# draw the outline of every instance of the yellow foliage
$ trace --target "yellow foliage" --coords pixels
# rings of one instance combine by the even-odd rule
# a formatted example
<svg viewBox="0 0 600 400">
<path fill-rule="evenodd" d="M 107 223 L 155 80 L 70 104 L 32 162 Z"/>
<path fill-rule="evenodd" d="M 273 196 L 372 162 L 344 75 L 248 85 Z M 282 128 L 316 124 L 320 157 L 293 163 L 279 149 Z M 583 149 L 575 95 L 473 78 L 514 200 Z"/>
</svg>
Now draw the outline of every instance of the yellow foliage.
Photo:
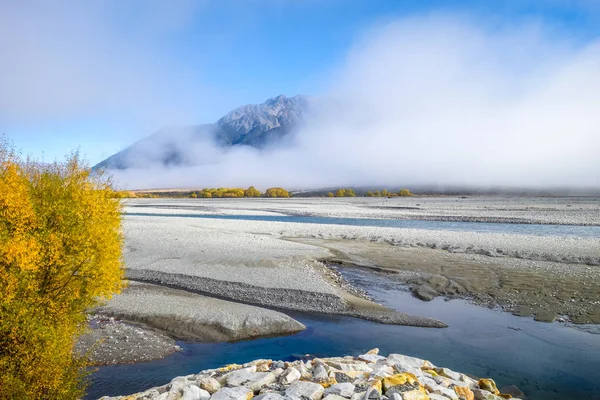
<svg viewBox="0 0 600 400">
<path fill-rule="evenodd" d="M 403 189 L 398 192 L 398 196 L 406 197 L 413 196 L 413 192 L 412 194 L 411 191 L 407 189 Z"/>
<path fill-rule="evenodd" d="M 332 192 L 328 192 L 327 195 L 327 197 L 334 197 L 334 194 Z"/>
<path fill-rule="evenodd" d="M 275 188 L 270 188 L 266 190 L 265 195 L 267 197 L 281 197 L 286 198 L 291 197 L 291 196 L 288 191 L 282 188 L 274 187 Z"/>
<path fill-rule="evenodd" d="M 0 143 L 0 399 L 73 399 L 83 395 L 84 361 L 78 358 L 73 351 L 74 340 L 85 326 L 85 309 L 92 307 L 121 289 L 123 272 L 121 255 L 122 237 L 120 229 L 121 213 L 120 200 L 108 183 L 83 166 L 75 154 L 64 163 L 45 165 L 21 161 L 4 142 Z"/>
<path fill-rule="evenodd" d="M 355 191 L 352 189 L 338 189 L 336 193 L 336 197 L 355 197 Z"/>
<path fill-rule="evenodd" d="M 244 197 L 245 193 L 245 190 L 240 188 L 224 188 L 210 189 L 206 188 L 196 193 L 197 197 L 206 198 L 235 198 Z"/>
<path fill-rule="evenodd" d="M 244 196 L 247 197 L 259 197 L 261 196 L 261 192 L 254 187 L 255 186 L 251 186 L 244 192 Z"/>
</svg>

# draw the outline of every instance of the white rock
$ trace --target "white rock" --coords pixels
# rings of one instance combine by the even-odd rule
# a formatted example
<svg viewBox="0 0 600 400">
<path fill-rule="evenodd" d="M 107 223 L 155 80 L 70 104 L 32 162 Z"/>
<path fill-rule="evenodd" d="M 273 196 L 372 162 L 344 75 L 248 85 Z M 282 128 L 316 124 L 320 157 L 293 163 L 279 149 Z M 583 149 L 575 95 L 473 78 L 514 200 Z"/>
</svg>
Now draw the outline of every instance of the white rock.
<svg viewBox="0 0 600 400">
<path fill-rule="evenodd" d="M 334 394 L 330 394 L 323 397 L 323 400 L 347 400 L 347 398 Z"/>
<path fill-rule="evenodd" d="M 338 383 L 331 386 L 325 389 L 325 395 L 337 395 L 346 398 L 351 398 L 355 390 L 355 386 L 351 383 L 347 382 L 345 383 Z"/>
<path fill-rule="evenodd" d="M 203 377 L 198 380 L 197 381 L 199 385 L 200 388 L 205 390 L 211 394 L 213 394 L 219 390 L 220 388 L 221 390 L 221 384 L 215 379 L 211 377 Z"/>
<path fill-rule="evenodd" d="M 494 400 L 503 399 L 499 396 L 495 395 L 492 393 L 488 391 L 480 389 L 473 389 L 474 396 L 475 400 Z"/>
<path fill-rule="evenodd" d="M 364 354 L 357 357 L 360 360 L 365 361 L 370 363 L 374 363 L 378 361 L 385 360 L 386 358 L 382 356 L 374 354 Z"/>
<path fill-rule="evenodd" d="M 141 397 L 145 399 L 155 399 L 160 396 L 161 393 L 156 389 L 150 389 L 142 394 Z"/>
<path fill-rule="evenodd" d="M 170 383 L 167 386 L 167 390 L 171 393 L 178 393 L 184 388 L 189 385 L 189 381 L 186 378 L 182 377 L 179 377 L 172 379 Z"/>
<path fill-rule="evenodd" d="M 329 363 L 327 364 L 334 368 L 343 372 L 351 372 L 355 371 L 372 372 L 372 368 L 368 364 L 362 363 Z"/>
<path fill-rule="evenodd" d="M 254 379 L 248 382 L 244 386 L 248 387 L 254 391 L 259 391 L 263 387 L 276 382 L 278 378 L 271 372 L 258 372 L 254 374 Z"/>
<path fill-rule="evenodd" d="M 403 400 L 401 395 L 399 393 L 395 392 L 394 393 L 393 392 L 389 398 L 391 400 Z M 446 400 L 445 398 L 444 400 Z M 431 397 L 430 398 L 431 400 Z"/>
<path fill-rule="evenodd" d="M 201 389 L 195 385 L 190 385 L 183 389 L 180 400 L 207 400 L 211 397 L 209 393 L 205 390 Z"/>
<path fill-rule="evenodd" d="M 258 390 L 262 386 L 267 385 L 276 381 L 276 378 L 274 374 L 270 372 L 251 372 L 243 370 L 232 372 L 227 378 L 227 386 L 233 387 L 242 386 L 247 386 L 254 390 Z"/>
<path fill-rule="evenodd" d="M 429 399 L 432 400 L 448 400 L 448 397 L 443 396 L 438 394 L 434 394 L 430 393 L 429 395 Z"/>
<path fill-rule="evenodd" d="M 364 397 L 365 400 L 373 400 L 380 399 L 382 395 L 382 393 L 376 388 L 372 386 L 370 386 L 367 390 Z"/>
<path fill-rule="evenodd" d="M 461 373 L 460 376 L 460 380 L 465 383 L 472 389 L 478 389 L 478 385 L 477 381 L 474 380 L 466 375 Z"/>
<path fill-rule="evenodd" d="M 297 369 L 293 367 L 290 367 L 285 370 L 281 376 L 280 381 L 283 385 L 288 385 L 300 379 L 301 377 L 301 373 Z"/>
<path fill-rule="evenodd" d="M 454 390 L 446 387 L 435 384 L 430 384 L 429 382 L 425 383 L 422 379 L 421 381 L 427 389 L 431 395 L 432 394 L 440 395 L 447 399 L 451 399 L 454 400 L 459 398 L 459 397 Z"/>
<path fill-rule="evenodd" d="M 267 393 L 259 395 L 253 398 L 252 400 L 283 400 L 287 398 L 278 393 L 274 393 L 270 392 L 272 393 Z"/>
<path fill-rule="evenodd" d="M 297 369 L 301 374 L 301 378 L 304 379 L 308 380 L 312 378 L 312 374 L 309 371 L 306 365 L 302 362 L 300 362 Z"/>
<path fill-rule="evenodd" d="M 363 400 L 365 398 L 366 392 L 360 392 L 352 395 L 351 400 Z"/>
<path fill-rule="evenodd" d="M 451 370 L 447 368 L 438 368 L 436 372 L 440 375 L 441 375 L 456 381 L 461 381 L 461 374 Z"/>
<path fill-rule="evenodd" d="M 414 368 L 419 369 L 425 364 L 425 360 L 414 357 L 407 356 L 398 354 L 390 354 L 387 358 L 386 363 L 389 365 L 401 364 L 400 365 L 406 368 Z"/>
<path fill-rule="evenodd" d="M 424 377 L 430 377 L 432 376 L 422 371 L 421 369 L 409 367 L 405 367 L 401 364 L 395 364 L 393 369 L 399 373 L 408 372 L 414 375 L 419 379 L 423 378 Z"/>
<path fill-rule="evenodd" d="M 286 389 L 285 394 L 289 397 L 293 399 L 298 399 L 305 400 L 310 399 L 315 400 L 319 400 L 323 397 L 324 389 L 321 385 L 311 382 L 299 381 L 294 383 Z"/>
<path fill-rule="evenodd" d="M 314 369 L 313 374 L 313 380 L 320 382 L 323 382 L 328 380 L 328 375 L 327 371 L 324 367 L 323 365 L 319 365 Z"/>
<path fill-rule="evenodd" d="M 256 372 L 256 366 L 252 366 L 244 368 L 243 368 L 232 371 L 225 374 L 218 378 L 217 379 L 222 386 L 227 385 L 231 385 L 229 382 L 229 378 L 232 376 L 239 377 L 243 376 L 244 373 L 251 373 Z M 234 380 L 238 378 L 233 378 Z"/>
<path fill-rule="evenodd" d="M 442 376 L 435 376 L 431 378 L 439 385 L 445 387 L 457 386 L 462 387 L 468 387 L 468 384 L 464 382 L 455 380 Z"/>
<path fill-rule="evenodd" d="M 248 400 L 252 398 L 253 394 L 252 390 L 246 387 L 235 387 L 233 388 L 225 388 L 221 389 L 214 394 L 211 398 L 211 400 Z"/>
<path fill-rule="evenodd" d="M 372 366 L 371 380 L 372 379 L 378 379 L 388 377 L 394 374 L 394 372 L 393 368 L 385 364 L 379 364 L 379 363 Z"/>
</svg>

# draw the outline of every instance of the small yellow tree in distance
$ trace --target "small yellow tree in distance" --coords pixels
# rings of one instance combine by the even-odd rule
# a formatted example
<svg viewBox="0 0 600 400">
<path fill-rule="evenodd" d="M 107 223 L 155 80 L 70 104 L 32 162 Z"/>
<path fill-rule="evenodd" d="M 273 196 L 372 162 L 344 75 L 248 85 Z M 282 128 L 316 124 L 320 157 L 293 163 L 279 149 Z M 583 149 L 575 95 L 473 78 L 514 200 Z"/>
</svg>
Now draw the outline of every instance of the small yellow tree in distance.
<svg viewBox="0 0 600 400">
<path fill-rule="evenodd" d="M 244 195 L 246 197 L 259 197 L 261 196 L 261 192 L 253 186 L 250 186 L 249 188 L 245 190 Z"/>
<path fill-rule="evenodd" d="M 403 189 L 398 192 L 398 196 L 406 197 L 410 196 L 414 196 L 414 194 L 408 189 Z"/>
<path fill-rule="evenodd" d="M 334 197 L 334 194 L 332 192 L 328 192 L 327 195 L 327 197 Z"/>
<path fill-rule="evenodd" d="M 281 197 L 286 198 L 291 197 L 291 196 L 288 191 L 282 188 L 276 187 L 272 188 L 270 188 L 266 190 L 265 195 L 267 197 Z"/>
<path fill-rule="evenodd" d="M 86 326 L 85 310 L 121 290 L 123 273 L 122 262 L 121 205 L 119 199 L 106 180 L 91 174 L 90 170 L 82 165 L 76 154 L 63 163 L 45 165 L 22 161 L 5 141 L 0 138 L 0 399 L 73 399 L 82 397 L 84 390 L 85 361 L 74 352 L 74 341 Z"/>
</svg>

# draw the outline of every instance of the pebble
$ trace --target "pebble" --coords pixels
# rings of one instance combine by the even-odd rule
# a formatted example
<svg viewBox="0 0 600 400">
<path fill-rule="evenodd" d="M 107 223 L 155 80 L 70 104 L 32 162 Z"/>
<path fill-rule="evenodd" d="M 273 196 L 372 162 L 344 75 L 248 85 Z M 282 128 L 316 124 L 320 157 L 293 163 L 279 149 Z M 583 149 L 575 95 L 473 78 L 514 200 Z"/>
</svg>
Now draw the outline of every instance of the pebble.
<svg viewBox="0 0 600 400">
<path fill-rule="evenodd" d="M 445 367 L 438 367 L 426 360 L 399 354 L 392 354 L 387 357 L 381 356 L 374 350 L 355 358 L 350 356 L 315 359 L 308 361 L 299 360 L 292 362 L 258 360 L 242 365 L 233 364 L 220 368 L 202 371 L 194 375 L 174 378 L 169 384 L 128 396 L 102 397 L 101 400 L 247 400 L 253 399 L 258 400 L 482 400 L 500 400 L 512 394 L 515 400 L 524 399 L 525 395 L 514 385 L 506 386 L 506 392 L 497 389 L 495 382 L 488 378 L 475 380 L 463 374 Z"/>
</svg>

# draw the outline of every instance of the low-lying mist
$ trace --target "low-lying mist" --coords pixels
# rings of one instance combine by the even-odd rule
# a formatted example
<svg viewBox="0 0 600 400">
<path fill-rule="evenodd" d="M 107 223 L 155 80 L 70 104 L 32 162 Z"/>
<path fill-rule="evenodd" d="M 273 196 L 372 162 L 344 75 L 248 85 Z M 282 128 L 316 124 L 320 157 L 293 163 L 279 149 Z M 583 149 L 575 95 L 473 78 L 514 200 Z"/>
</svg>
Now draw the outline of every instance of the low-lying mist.
<svg viewBox="0 0 600 400">
<path fill-rule="evenodd" d="M 242 145 L 224 149 L 207 141 L 191 145 L 180 143 L 186 158 L 199 164 L 192 167 L 136 169 L 113 171 L 119 186 L 130 189 L 178 187 L 268 187 L 307 188 L 341 186 L 421 185 L 445 186 L 550 188 L 555 187 L 600 188 L 600 41 L 583 43 L 556 39 L 541 23 L 484 30 L 477 22 L 462 17 L 437 15 L 403 19 L 370 31 L 357 42 L 344 62 L 332 71 L 324 71 L 331 83 L 316 96 L 320 105 L 302 128 L 283 145 L 262 151 Z"/>
</svg>

